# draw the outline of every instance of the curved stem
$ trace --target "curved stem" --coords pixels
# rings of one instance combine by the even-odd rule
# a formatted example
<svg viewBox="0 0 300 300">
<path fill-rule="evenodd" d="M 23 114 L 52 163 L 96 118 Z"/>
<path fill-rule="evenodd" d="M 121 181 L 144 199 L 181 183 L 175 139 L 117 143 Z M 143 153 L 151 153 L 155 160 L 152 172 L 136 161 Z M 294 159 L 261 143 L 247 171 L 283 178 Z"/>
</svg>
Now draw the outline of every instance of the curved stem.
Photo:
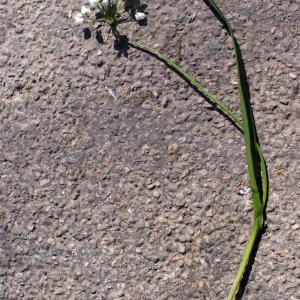
<svg viewBox="0 0 300 300">
<path fill-rule="evenodd" d="M 169 66 L 178 72 L 181 76 L 183 78 L 196 88 L 196 89 L 209 99 L 215 104 L 224 112 L 236 123 L 242 128 L 242 121 L 226 106 L 210 92 L 206 89 L 203 87 L 186 72 L 179 66 L 165 55 L 164 53 L 156 51 L 150 47 L 134 41 L 128 41 L 128 44 L 136 48 L 141 49 L 150 53 L 156 56 L 163 61 Z"/>
<path fill-rule="evenodd" d="M 262 217 L 255 219 L 251 233 L 241 262 L 240 263 L 239 269 L 236 276 L 228 296 L 226 300 L 234 300 L 244 274 L 254 247 L 257 239 L 261 231 L 263 224 L 263 217 Z"/>
<path fill-rule="evenodd" d="M 170 67 L 176 70 L 179 75 L 197 89 L 201 93 L 205 96 L 230 117 L 238 126 L 243 133 L 243 126 L 242 122 L 238 116 L 225 105 L 215 96 L 209 91 L 203 87 L 178 65 L 169 58 L 165 54 L 154 49 L 141 43 L 129 40 L 128 44 L 135 48 L 148 52 L 153 55 L 157 57 L 165 63 Z M 265 207 L 267 197 L 268 185 L 268 179 L 266 163 L 262 152 L 260 147 L 257 142 L 255 145 L 261 161 L 261 165 L 263 181 L 263 207 Z"/>
</svg>

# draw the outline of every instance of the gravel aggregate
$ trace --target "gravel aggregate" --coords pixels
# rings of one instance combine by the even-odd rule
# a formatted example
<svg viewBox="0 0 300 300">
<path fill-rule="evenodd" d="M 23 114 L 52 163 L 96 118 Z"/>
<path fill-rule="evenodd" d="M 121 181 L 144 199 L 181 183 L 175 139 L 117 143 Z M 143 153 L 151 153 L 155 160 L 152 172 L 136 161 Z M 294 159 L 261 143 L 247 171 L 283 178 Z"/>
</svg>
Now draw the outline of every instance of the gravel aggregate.
<svg viewBox="0 0 300 300">
<path fill-rule="evenodd" d="M 235 275 L 252 223 L 250 196 L 247 192 L 248 180 L 242 136 L 230 123 L 166 66 L 147 54 L 134 49 L 128 49 L 128 58 L 114 49 L 112 37 L 100 44 L 92 32 L 91 38 L 69 18 L 71 10 L 82 5 L 81 1 L 0 0 L 0 161 L 0 299 L 65 299 L 146 300 L 225 299 Z M 299 69 L 300 65 L 299 36 L 299 0 L 238 1 L 234 0 L 218 0 L 219 4 L 235 29 L 245 60 L 260 141 L 268 163 L 270 179 L 270 190 L 267 211 L 267 228 L 262 238 L 243 298 L 249 300 L 300 300 L 300 191 L 299 136 L 300 132 Z M 239 108 L 236 75 L 231 40 L 202 1 L 155 0 L 147 2 L 148 26 L 133 24 L 121 28 L 129 37 L 155 47 L 166 53 L 235 111 Z M 104 29 L 103 40 L 108 37 Z"/>
</svg>

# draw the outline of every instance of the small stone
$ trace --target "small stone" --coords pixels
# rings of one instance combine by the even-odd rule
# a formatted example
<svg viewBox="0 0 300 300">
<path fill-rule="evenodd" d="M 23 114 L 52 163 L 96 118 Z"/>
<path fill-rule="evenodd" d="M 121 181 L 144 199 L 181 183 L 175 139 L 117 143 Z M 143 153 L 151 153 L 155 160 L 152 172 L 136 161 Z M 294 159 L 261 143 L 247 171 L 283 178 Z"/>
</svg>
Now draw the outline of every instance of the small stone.
<svg viewBox="0 0 300 300">
<path fill-rule="evenodd" d="M 137 247 L 135 251 L 137 252 L 135 253 L 141 254 L 142 253 L 142 249 L 138 247 Z"/>
<path fill-rule="evenodd" d="M 62 288 L 60 288 L 54 291 L 55 296 L 56 295 L 64 295 L 65 292 L 64 291 Z"/>
<path fill-rule="evenodd" d="M 235 225 L 231 224 L 230 225 L 229 223 L 228 228 L 230 231 L 235 231 Z"/>
<path fill-rule="evenodd" d="M 102 67 L 104 64 L 104 60 L 103 59 L 99 59 L 96 64 L 97 67 Z"/>
<path fill-rule="evenodd" d="M 24 32 L 24 28 L 20 27 L 17 27 L 15 30 L 16 33 L 18 34 L 22 34 Z"/>
<path fill-rule="evenodd" d="M 170 102 L 171 101 L 167 98 L 165 98 L 162 100 L 162 104 L 163 108 L 167 108 Z"/>
<path fill-rule="evenodd" d="M 289 100 L 288 99 L 280 98 L 279 102 L 284 105 L 288 105 L 289 104 Z"/>
<path fill-rule="evenodd" d="M 36 38 L 35 34 L 31 32 L 28 32 L 26 36 L 26 42 L 34 41 Z"/>
<path fill-rule="evenodd" d="M 159 198 L 160 196 L 160 192 L 156 190 L 154 190 L 153 195 L 155 198 Z"/>
<path fill-rule="evenodd" d="M 6 268 L 10 267 L 11 263 L 11 260 L 9 256 L 8 257 L 8 253 L 1 253 L 0 251 L 0 267 L 5 268 Z"/>
<path fill-rule="evenodd" d="M 156 299 L 161 300 L 165 300 L 169 299 L 169 297 L 170 295 L 166 293 L 165 293 L 161 295 Z"/>
<path fill-rule="evenodd" d="M 225 127 L 225 123 L 222 121 L 217 123 L 216 122 L 215 127 L 219 129 Z"/>
<path fill-rule="evenodd" d="M 81 274 L 79 273 L 75 274 L 74 275 L 74 280 L 76 280 L 76 281 L 80 279 Z"/>
<path fill-rule="evenodd" d="M 32 96 L 32 100 L 34 101 L 38 101 L 40 98 L 40 94 L 38 93 L 34 93 Z"/>
<path fill-rule="evenodd" d="M 213 214 L 211 210 L 209 210 L 206 212 L 206 216 L 209 217 L 213 217 Z"/>
<path fill-rule="evenodd" d="M 116 289 L 111 291 L 110 290 L 109 297 L 111 297 L 111 299 L 118 299 L 119 297 L 123 297 L 125 294 L 124 290 L 121 287 L 120 289 Z"/>
<path fill-rule="evenodd" d="M 154 262 L 152 263 L 157 263 L 159 261 L 159 257 L 156 255 L 154 255 L 150 253 L 144 253 L 144 257 L 150 261 Z"/>
<path fill-rule="evenodd" d="M 201 290 L 205 288 L 206 286 L 204 281 L 199 281 L 197 284 L 198 288 Z"/>
<path fill-rule="evenodd" d="M 147 186 L 148 190 L 152 190 L 156 188 L 154 187 L 156 187 L 154 183 L 152 183 Z"/>
<path fill-rule="evenodd" d="M 178 247 L 178 252 L 182 254 L 185 254 L 186 252 L 186 246 L 183 244 L 179 244 Z"/>
<path fill-rule="evenodd" d="M 105 73 L 103 72 L 99 72 L 99 80 L 104 81 L 106 77 Z"/>
<path fill-rule="evenodd" d="M 35 224 L 33 223 L 31 223 L 26 226 L 28 231 L 30 232 L 34 231 L 35 227 Z"/>
<path fill-rule="evenodd" d="M 6 65 L 8 58 L 5 56 L 0 56 L 0 67 L 4 67 Z"/>
<path fill-rule="evenodd" d="M 295 80 L 296 78 L 297 80 L 297 74 L 293 73 L 289 73 L 289 76 L 290 78 Z"/>
<path fill-rule="evenodd" d="M 106 245 L 114 244 L 116 242 L 116 238 L 109 234 L 108 234 L 103 238 L 102 242 Z"/>
<path fill-rule="evenodd" d="M 180 148 L 180 146 L 176 143 L 172 143 L 174 144 L 170 144 L 168 147 L 167 151 L 169 155 L 173 155 L 177 153 L 178 153 L 178 152 Z"/>
<path fill-rule="evenodd" d="M 40 186 L 42 186 L 42 187 L 47 185 L 49 183 L 49 179 L 45 178 L 47 179 L 42 179 L 40 182 Z"/>
<path fill-rule="evenodd" d="M 142 149 L 142 153 L 143 155 L 148 154 L 149 154 L 150 150 L 150 146 L 146 144 L 144 145 L 143 145 Z"/>
<path fill-rule="evenodd" d="M 8 57 L 12 56 L 11 55 L 11 49 L 10 49 L 7 47 L 2 47 L 2 54 Z"/>
<path fill-rule="evenodd" d="M 188 234 L 183 234 L 185 235 L 180 235 L 176 237 L 177 240 L 182 243 L 191 242 L 193 240 L 191 236 Z"/>
<path fill-rule="evenodd" d="M 235 60 L 234 59 L 230 59 L 227 64 L 229 66 L 234 66 L 235 64 Z"/>
<path fill-rule="evenodd" d="M 149 70 L 145 72 L 144 75 L 145 78 L 148 78 L 152 76 L 152 72 L 153 71 Z"/>
</svg>

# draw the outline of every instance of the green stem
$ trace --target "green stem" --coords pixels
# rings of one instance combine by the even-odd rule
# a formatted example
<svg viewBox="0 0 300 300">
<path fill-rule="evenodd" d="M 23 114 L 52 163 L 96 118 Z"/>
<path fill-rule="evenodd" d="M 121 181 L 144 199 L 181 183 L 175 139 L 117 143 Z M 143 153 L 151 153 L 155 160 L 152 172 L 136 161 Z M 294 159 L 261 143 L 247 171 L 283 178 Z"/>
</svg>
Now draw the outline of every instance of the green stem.
<svg viewBox="0 0 300 300">
<path fill-rule="evenodd" d="M 262 217 L 255 219 L 251 233 L 241 262 L 240 263 L 239 269 L 228 296 L 226 300 L 234 300 L 244 274 L 246 269 L 256 241 L 262 229 L 263 223 L 263 217 Z"/>
<path fill-rule="evenodd" d="M 203 87 L 196 81 L 186 72 L 183 69 L 170 59 L 163 53 L 157 51 L 148 46 L 142 44 L 137 42 L 132 41 L 128 41 L 128 44 L 136 48 L 141 49 L 152 54 L 156 56 L 164 62 L 169 66 L 178 72 L 181 76 L 183 78 L 187 81 L 206 97 L 212 101 L 214 103 L 224 112 L 234 121 L 242 128 L 242 121 L 228 108 L 218 99 L 210 92 Z"/>
<path fill-rule="evenodd" d="M 260 159 L 260 163 L 262 174 L 263 181 L 262 192 L 263 190 L 262 199 L 263 213 L 264 213 L 266 205 L 268 194 L 268 174 L 266 162 L 264 156 L 260 147 L 258 143 L 256 143 L 256 149 L 258 153 Z"/>
</svg>

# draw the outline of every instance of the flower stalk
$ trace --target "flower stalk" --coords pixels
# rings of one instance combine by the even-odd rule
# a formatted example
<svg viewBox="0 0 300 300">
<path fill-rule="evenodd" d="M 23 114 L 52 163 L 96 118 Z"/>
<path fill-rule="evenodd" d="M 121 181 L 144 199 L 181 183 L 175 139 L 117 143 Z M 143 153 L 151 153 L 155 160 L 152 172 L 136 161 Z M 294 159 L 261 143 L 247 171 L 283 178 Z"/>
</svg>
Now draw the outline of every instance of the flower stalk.
<svg viewBox="0 0 300 300">
<path fill-rule="evenodd" d="M 135 21 L 140 22 L 146 19 L 146 14 L 140 10 L 139 1 L 129 0 L 122 1 L 112 0 L 89 0 L 89 7 L 82 6 L 81 11 L 73 11 L 72 16 L 76 24 L 80 24 L 87 23 L 98 27 L 104 25 L 108 25 L 113 35 L 117 41 L 121 43 L 125 41 L 128 45 L 148 53 L 162 61 L 199 92 L 207 98 L 213 103 L 225 114 L 233 121 L 243 134 L 246 151 L 247 163 L 251 189 L 252 193 L 253 213 L 253 225 L 246 248 L 237 273 L 230 291 L 227 300 L 234 300 L 239 289 L 251 256 L 259 236 L 262 231 L 264 223 L 264 216 L 268 193 L 268 175 L 266 163 L 257 137 L 255 121 L 250 102 L 250 94 L 248 88 L 247 79 L 241 52 L 233 30 L 214 0 L 203 0 L 222 24 L 232 39 L 238 74 L 238 86 L 239 90 L 241 119 L 219 99 L 195 80 L 183 69 L 164 54 L 138 42 L 129 40 L 120 34 L 118 30 L 119 24 L 126 22 Z M 96 7 L 99 12 L 92 17 L 92 12 Z M 124 13 L 121 13 L 120 2 L 123 2 Z M 123 17 L 126 12 L 127 16 Z"/>
</svg>

